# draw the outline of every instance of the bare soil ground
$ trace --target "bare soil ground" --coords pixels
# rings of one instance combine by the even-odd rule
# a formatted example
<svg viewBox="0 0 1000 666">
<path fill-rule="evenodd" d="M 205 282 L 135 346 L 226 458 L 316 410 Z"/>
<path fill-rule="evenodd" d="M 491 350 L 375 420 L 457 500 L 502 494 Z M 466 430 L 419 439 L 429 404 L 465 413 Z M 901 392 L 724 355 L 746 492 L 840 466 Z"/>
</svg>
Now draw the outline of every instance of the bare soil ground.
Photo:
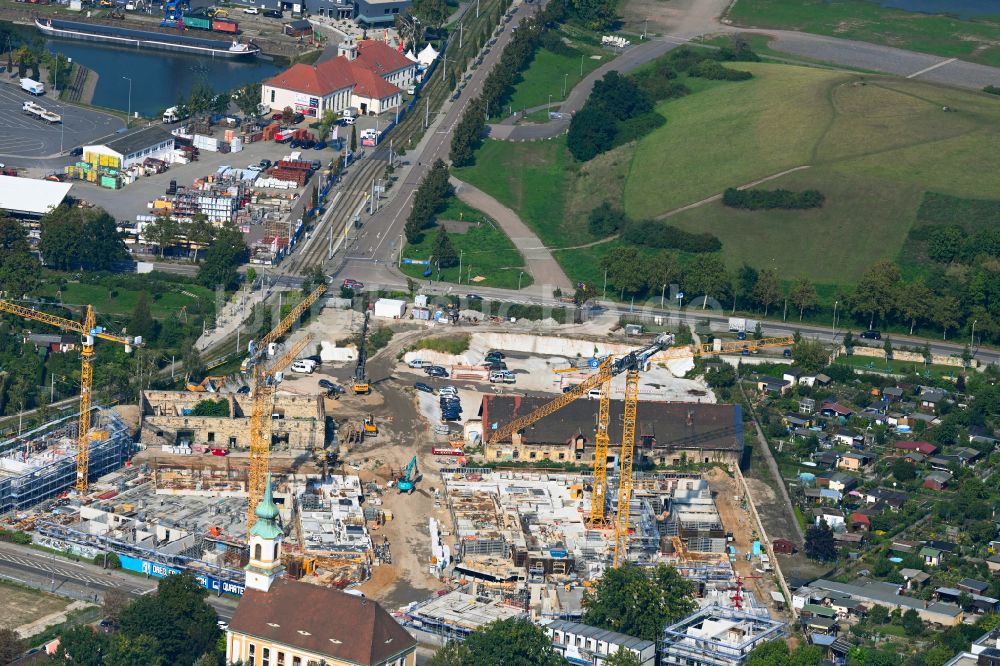
<svg viewBox="0 0 1000 666">
<path fill-rule="evenodd" d="M 34 622 L 42 618 L 62 611 L 69 606 L 69 602 L 56 596 L 33 590 L 28 590 L 0 581 L 0 595 L 4 599 L 0 606 L 0 626 L 4 627 L 15 628 Z"/>
</svg>

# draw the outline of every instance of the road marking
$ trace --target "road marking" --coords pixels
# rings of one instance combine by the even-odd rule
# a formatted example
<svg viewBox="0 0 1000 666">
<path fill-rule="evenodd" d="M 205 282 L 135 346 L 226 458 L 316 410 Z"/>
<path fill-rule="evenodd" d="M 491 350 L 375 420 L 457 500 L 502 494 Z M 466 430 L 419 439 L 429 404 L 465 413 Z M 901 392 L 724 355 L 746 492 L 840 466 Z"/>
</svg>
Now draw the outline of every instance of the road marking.
<svg viewBox="0 0 1000 666">
<path fill-rule="evenodd" d="M 921 75 L 956 61 L 959 59 L 957 58 L 951 58 L 938 63 L 920 70 L 909 75 L 905 78 L 911 79 L 915 78 Z"/>
</svg>

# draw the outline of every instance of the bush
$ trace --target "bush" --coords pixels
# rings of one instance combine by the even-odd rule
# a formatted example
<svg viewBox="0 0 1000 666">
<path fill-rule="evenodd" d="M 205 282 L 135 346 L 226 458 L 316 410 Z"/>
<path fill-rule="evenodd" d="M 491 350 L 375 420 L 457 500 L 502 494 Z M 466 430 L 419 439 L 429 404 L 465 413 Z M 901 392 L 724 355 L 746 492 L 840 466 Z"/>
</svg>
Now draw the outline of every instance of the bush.
<svg viewBox="0 0 1000 666">
<path fill-rule="evenodd" d="M 588 217 L 588 226 L 590 231 L 594 236 L 601 237 L 609 236 L 616 233 L 628 223 L 628 219 L 623 211 L 613 207 L 607 200 L 599 206 L 591 211 Z"/>
<path fill-rule="evenodd" d="M 1000 86 L 988 85 L 983 88 L 982 90 L 987 93 L 995 95 L 1000 95 Z"/>
<path fill-rule="evenodd" d="M 614 145 L 622 145 L 637 140 L 642 137 L 667 123 L 666 118 L 654 111 L 645 114 L 625 120 L 618 124 L 616 135 L 614 141 Z"/>
<path fill-rule="evenodd" d="M 230 417 L 228 401 L 222 400 L 214 400 L 208 399 L 202 400 L 197 403 L 192 411 L 192 416 L 209 417 Z"/>
<path fill-rule="evenodd" d="M 394 333 L 390 328 L 382 327 L 369 334 L 367 341 L 367 346 L 371 353 L 373 353 L 386 346 L 392 338 Z"/>
<path fill-rule="evenodd" d="M 746 71 L 730 69 L 713 60 L 702 60 L 691 67 L 688 71 L 690 76 L 712 80 L 719 80 L 738 81 L 747 80 L 752 78 L 752 74 Z"/>
<path fill-rule="evenodd" d="M 30 535 L 22 531 L 14 530 L 0 529 L 0 541 L 24 545 L 32 544 L 32 540 Z"/>
<path fill-rule="evenodd" d="M 723 204 L 729 207 L 751 210 L 772 209 L 808 209 L 821 207 L 825 199 L 824 195 L 816 190 L 807 190 L 798 192 L 782 189 L 772 190 L 727 188 L 723 195 Z"/>
<path fill-rule="evenodd" d="M 708 253 L 720 251 L 723 245 L 717 237 L 707 232 L 698 234 L 685 231 L 681 229 L 652 220 L 646 220 L 630 223 L 623 232 L 621 237 L 627 242 L 654 248 L 671 249 L 694 253 Z"/>
<path fill-rule="evenodd" d="M 563 39 L 555 32 L 548 31 L 541 37 L 541 46 L 547 50 L 557 55 L 572 56 L 578 53 L 567 45 Z"/>
</svg>

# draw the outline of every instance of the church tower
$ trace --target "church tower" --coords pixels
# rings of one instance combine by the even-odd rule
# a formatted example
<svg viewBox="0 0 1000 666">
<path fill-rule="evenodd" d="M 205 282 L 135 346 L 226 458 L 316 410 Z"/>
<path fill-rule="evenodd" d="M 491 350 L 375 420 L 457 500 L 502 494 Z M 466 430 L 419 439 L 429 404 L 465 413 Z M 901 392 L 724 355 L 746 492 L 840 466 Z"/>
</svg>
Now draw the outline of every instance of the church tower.
<svg viewBox="0 0 1000 666">
<path fill-rule="evenodd" d="M 277 522 L 279 511 L 272 496 L 271 478 L 268 474 L 264 495 L 255 510 L 256 520 L 250 531 L 250 557 L 248 565 L 245 567 L 247 588 L 267 592 L 274 581 L 285 573 L 281 558 L 281 546 L 283 533 Z"/>
</svg>

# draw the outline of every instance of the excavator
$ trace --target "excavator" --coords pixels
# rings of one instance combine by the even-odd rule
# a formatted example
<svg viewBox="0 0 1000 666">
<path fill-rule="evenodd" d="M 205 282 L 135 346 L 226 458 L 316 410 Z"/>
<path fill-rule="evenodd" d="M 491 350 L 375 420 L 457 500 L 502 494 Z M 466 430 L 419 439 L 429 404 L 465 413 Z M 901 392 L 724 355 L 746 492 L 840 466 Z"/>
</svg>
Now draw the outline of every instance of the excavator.
<svg viewBox="0 0 1000 666">
<path fill-rule="evenodd" d="M 398 481 L 397 486 L 399 493 L 412 493 L 415 488 L 416 481 L 418 472 L 417 467 L 417 459 L 415 455 L 405 469 L 403 476 Z"/>
<path fill-rule="evenodd" d="M 366 354 L 365 346 L 369 320 L 369 312 L 366 310 L 358 348 L 358 356 L 352 388 L 356 395 L 367 394 L 370 392 L 370 387 L 369 382 L 365 374 Z"/>
</svg>

